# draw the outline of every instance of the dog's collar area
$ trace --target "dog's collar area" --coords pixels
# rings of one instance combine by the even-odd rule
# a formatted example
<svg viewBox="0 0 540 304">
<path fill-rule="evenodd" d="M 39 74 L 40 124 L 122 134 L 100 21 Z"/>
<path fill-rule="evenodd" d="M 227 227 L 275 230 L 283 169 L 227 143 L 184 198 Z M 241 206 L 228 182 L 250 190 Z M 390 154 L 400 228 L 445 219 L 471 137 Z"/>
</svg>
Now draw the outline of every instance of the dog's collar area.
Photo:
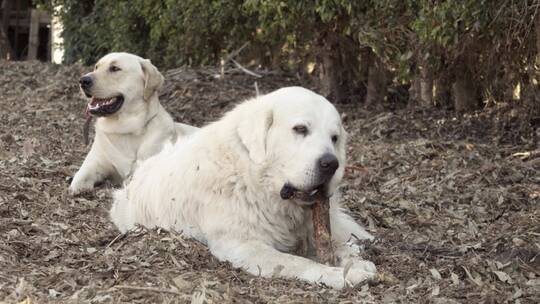
<svg viewBox="0 0 540 304">
<path fill-rule="evenodd" d="M 91 101 L 87 105 L 87 112 L 92 115 L 97 116 L 107 116 L 115 113 L 122 107 L 124 100 L 123 95 L 120 95 L 107 98 L 102 98 L 92 97 Z"/>
</svg>

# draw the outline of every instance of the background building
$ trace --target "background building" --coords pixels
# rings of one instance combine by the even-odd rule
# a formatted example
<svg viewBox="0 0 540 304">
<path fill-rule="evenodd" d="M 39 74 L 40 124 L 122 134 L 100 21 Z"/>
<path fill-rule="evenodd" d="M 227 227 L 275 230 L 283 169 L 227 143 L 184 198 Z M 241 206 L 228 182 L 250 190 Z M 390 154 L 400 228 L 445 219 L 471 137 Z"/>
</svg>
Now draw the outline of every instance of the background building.
<svg viewBox="0 0 540 304">
<path fill-rule="evenodd" d="M 1 0 L 0 13 L 0 58 L 12 60 L 31 60 L 52 61 L 59 64 L 62 60 L 62 43 L 60 35 L 61 28 L 57 18 L 53 17 L 47 12 L 36 7 L 31 0 Z"/>
</svg>

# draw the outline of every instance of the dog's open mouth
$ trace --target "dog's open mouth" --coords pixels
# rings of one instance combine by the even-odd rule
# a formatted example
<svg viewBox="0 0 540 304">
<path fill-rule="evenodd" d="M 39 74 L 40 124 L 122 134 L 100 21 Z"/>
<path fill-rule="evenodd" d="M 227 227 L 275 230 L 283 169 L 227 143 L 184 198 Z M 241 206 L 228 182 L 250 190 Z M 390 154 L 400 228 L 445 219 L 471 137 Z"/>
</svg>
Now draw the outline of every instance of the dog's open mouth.
<svg viewBox="0 0 540 304">
<path fill-rule="evenodd" d="M 310 190 L 300 190 L 288 183 L 285 183 L 280 192 L 281 198 L 285 200 L 289 200 L 293 199 L 302 201 L 308 203 L 314 202 L 318 198 L 327 197 L 326 185 L 322 184 L 313 188 Z"/>
<path fill-rule="evenodd" d="M 88 113 L 97 116 L 105 116 L 110 115 L 118 111 L 122 107 L 125 98 L 121 95 L 107 98 L 102 98 L 92 97 L 91 101 L 88 103 L 87 108 Z"/>
</svg>

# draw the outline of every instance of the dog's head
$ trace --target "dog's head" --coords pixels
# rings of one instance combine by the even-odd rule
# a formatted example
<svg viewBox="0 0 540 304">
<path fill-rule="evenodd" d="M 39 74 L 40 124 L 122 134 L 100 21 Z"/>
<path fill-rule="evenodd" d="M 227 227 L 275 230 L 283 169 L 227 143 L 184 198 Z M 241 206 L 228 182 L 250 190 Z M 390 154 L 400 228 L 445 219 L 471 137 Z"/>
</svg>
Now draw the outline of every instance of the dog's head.
<svg viewBox="0 0 540 304">
<path fill-rule="evenodd" d="M 132 107 L 136 107 L 135 103 L 143 103 L 149 101 L 152 97 L 163 84 L 164 78 L 154 65 L 148 60 L 132 54 L 124 53 L 110 53 L 99 60 L 95 66 L 94 71 L 82 76 L 79 81 L 80 87 L 82 91 L 90 100 L 87 106 L 87 110 L 90 114 L 98 116 L 108 116 L 122 111 L 128 103 Z"/>
<path fill-rule="evenodd" d="M 292 200 L 300 204 L 311 203 L 321 190 L 327 196 L 332 195 L 343 176 L 346 158 L 345 151 L 346 133 L 342 125 L 339 113 L 327 99 L 309 90 L 298 87 L 291 87 L 281 89 L 257 99 L 251 102 L 252 110 L 242 118 L 238 128 L 238 133 L 241 141 L 247 150 L 251 161 L 265 167 L 265 180 L 270 182 L 272 188 L 285 200 Z"/>
</svg>

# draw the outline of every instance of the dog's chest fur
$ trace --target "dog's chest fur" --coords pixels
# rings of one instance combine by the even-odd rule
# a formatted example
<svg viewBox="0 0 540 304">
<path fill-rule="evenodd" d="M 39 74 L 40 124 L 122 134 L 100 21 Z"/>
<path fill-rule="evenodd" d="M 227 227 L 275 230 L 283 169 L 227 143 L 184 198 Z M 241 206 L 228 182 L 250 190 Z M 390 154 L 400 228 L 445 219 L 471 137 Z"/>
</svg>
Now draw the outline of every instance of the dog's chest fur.
<svg viewBox="0 0 540 304">
<path fill-rule="evenodd" d="M 225 228 L 230 229 L 238 229 L 237 233 L 259 240 L 271 245 L 278 250 L 303 255 L 308 251 L 310 241 L 309 237 L 311 229 L 311 211 L 306 207 L 302 207 L 287 200 L 282 200 L 277 193 L 263 191 L 266 177 L 261 175 L 260 171 L 241 168 L 234 168 L 235 165 L 246 164 L 246 162 L 237 162 L 237 155 L 228 155 L 224 152 L 222 162 L 218 164 L 219 168 L 213 168 L 212 172 L 235 172 L 231 175 L 225 176 L 215 176 L 213 191 L 217 196 L 231 197 L 232 201 L 225 202 L 235 219 L 235 224 Z M 237 174 L 237 172 L 249 172 L 248 175 Z M 229 193 L 225 193 L 223 189 L 231 189 Z"/>
<path fill-rule="evenodd" d="M 293 205 L 291 202 L 274 198 L 268 201 L 251 201 L 256 212 L 254 212 L 256 222 L 251 224 L 257 225 L 259 236 L 270 240 L 273 246 L 277 249 L 284 252 L 290 252 L 301 253 L 307 250 L 309 240 L 308 235 L 310 219 L 309 212 L 298 206 Z"/>
</svg>

